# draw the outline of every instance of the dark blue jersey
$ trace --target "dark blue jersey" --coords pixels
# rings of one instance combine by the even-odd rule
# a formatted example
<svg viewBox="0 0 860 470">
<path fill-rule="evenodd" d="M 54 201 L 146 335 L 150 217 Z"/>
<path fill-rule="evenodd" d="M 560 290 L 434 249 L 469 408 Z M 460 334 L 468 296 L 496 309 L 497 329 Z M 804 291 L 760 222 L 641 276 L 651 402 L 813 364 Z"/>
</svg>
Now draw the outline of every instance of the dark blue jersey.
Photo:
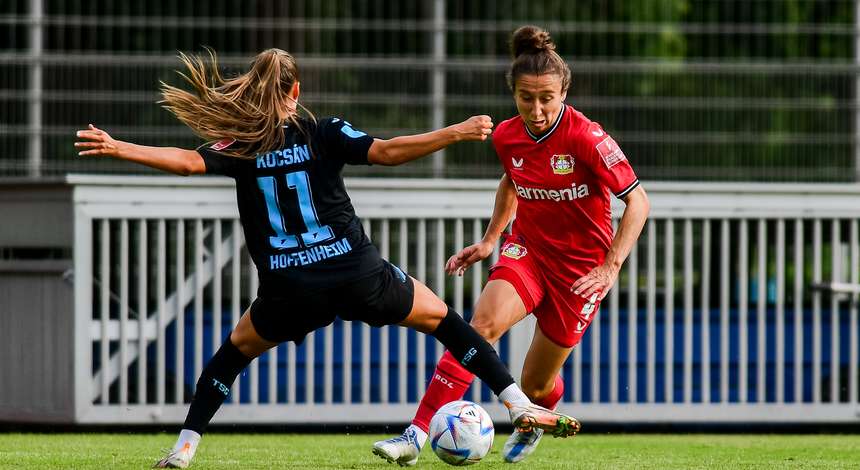
<svg viewBox="0 0 860 470">
<path fill-rule="evenodd" d="M 206 164 L 206 173 L 225 175 L 235 179 L 239 212 L 247 247 L 260 274 L 262 295 L 288 294 L 292 289 L 313 290 L 347 282 L 379 272 L 382 268 L 382 261 L 377 251 L 366 236 L 345 189 L 341 173 L 344 164 L 369 164 L 366 156 L 374 139 L 339 118 L 328 118 L 316 122 L 302 118 L 300 131 L 293 126 L 284 126 L 284 144 L 282 148 L 248 158 L 228 156 L 220 152 L 229 148 L 229 141 L 205 144 L 197 149 Z"/>
</svg>

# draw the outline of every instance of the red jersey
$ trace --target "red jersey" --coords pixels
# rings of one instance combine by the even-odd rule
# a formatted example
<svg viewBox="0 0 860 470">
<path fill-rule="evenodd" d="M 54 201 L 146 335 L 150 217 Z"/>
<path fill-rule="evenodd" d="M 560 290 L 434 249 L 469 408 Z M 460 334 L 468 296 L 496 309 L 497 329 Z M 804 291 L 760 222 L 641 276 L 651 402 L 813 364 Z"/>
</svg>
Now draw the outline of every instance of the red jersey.
<svg viewBox="0 0 860 470">
<path fill-rule="evenodd" d="M 529 249 L 558 274 L 571 273 L 578 277 L 584 275 L 604 260 L 613 237 L 609 191 L 621 199 L 637 186 L 639 181 L 621 149 L 599 124 L 591 121 L 571 106 L 566 105 L 551 128 L 542 136 L 532 135 L 520 116 L 503 121 L 494 131 L 492 141 L 498 157 L 516 190 L 518 204 L 512 230 L 513 235 L 523 237 Z"/>
</svg>

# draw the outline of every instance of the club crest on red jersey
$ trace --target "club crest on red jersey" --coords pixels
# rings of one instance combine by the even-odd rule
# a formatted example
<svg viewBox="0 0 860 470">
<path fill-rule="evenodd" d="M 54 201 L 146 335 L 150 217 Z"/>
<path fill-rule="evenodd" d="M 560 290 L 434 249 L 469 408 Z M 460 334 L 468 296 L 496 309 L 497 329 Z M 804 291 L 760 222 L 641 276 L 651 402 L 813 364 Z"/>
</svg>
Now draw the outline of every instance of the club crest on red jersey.
<svg viewBox="0 0 860 470">
<path fill-rule="evenodd" d="M 569 174 L 574 171 L 575 162 L 573 156 L 568 154 L 562 155 L 553 155 L 551 158 L 551 166 L 553 170 L 553 173 L 561 175 Z"/>
<path fill-rule="evenodd" d="M 502 248 L 501 255 L 514 259 L 519 259 L 527 255 L 527 251 L 524 246 L 514 243 L 506 243 Z"/>
</svg>

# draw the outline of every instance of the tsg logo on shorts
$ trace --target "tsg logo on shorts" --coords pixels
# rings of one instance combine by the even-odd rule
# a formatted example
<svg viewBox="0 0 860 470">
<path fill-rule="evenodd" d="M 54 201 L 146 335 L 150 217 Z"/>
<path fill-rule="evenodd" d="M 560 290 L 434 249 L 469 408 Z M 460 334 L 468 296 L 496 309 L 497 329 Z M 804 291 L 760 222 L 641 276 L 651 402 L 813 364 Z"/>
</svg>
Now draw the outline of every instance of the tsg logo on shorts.
<svg viewBox="0 0 860 470">
<path fill-rule="evenodd" d="M 514 243 L 507 243 L 502 249 L 502 255 L 513 259 L 519 259 L 527 255 L 527 251 L 524 246 Z"/>
</svg>

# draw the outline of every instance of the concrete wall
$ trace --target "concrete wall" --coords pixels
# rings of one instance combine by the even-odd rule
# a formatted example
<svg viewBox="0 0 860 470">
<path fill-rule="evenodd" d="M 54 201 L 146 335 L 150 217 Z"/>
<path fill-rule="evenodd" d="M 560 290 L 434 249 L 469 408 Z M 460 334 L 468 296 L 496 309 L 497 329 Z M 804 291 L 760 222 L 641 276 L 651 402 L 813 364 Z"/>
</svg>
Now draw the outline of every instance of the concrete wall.
<svg viewBox="0 0 860 470">
<path fill-rule="evenodd" d="M 0 261 L 0 375 L 0 419 L 7 421 L 69 422 L 74 419 L 73 354 L 74 338 L 71 334 L 74 318 L 72 284 L 62 277 L 72 266 L 71 260 L 57 261 L 20 261 Z"/>
</svg>

